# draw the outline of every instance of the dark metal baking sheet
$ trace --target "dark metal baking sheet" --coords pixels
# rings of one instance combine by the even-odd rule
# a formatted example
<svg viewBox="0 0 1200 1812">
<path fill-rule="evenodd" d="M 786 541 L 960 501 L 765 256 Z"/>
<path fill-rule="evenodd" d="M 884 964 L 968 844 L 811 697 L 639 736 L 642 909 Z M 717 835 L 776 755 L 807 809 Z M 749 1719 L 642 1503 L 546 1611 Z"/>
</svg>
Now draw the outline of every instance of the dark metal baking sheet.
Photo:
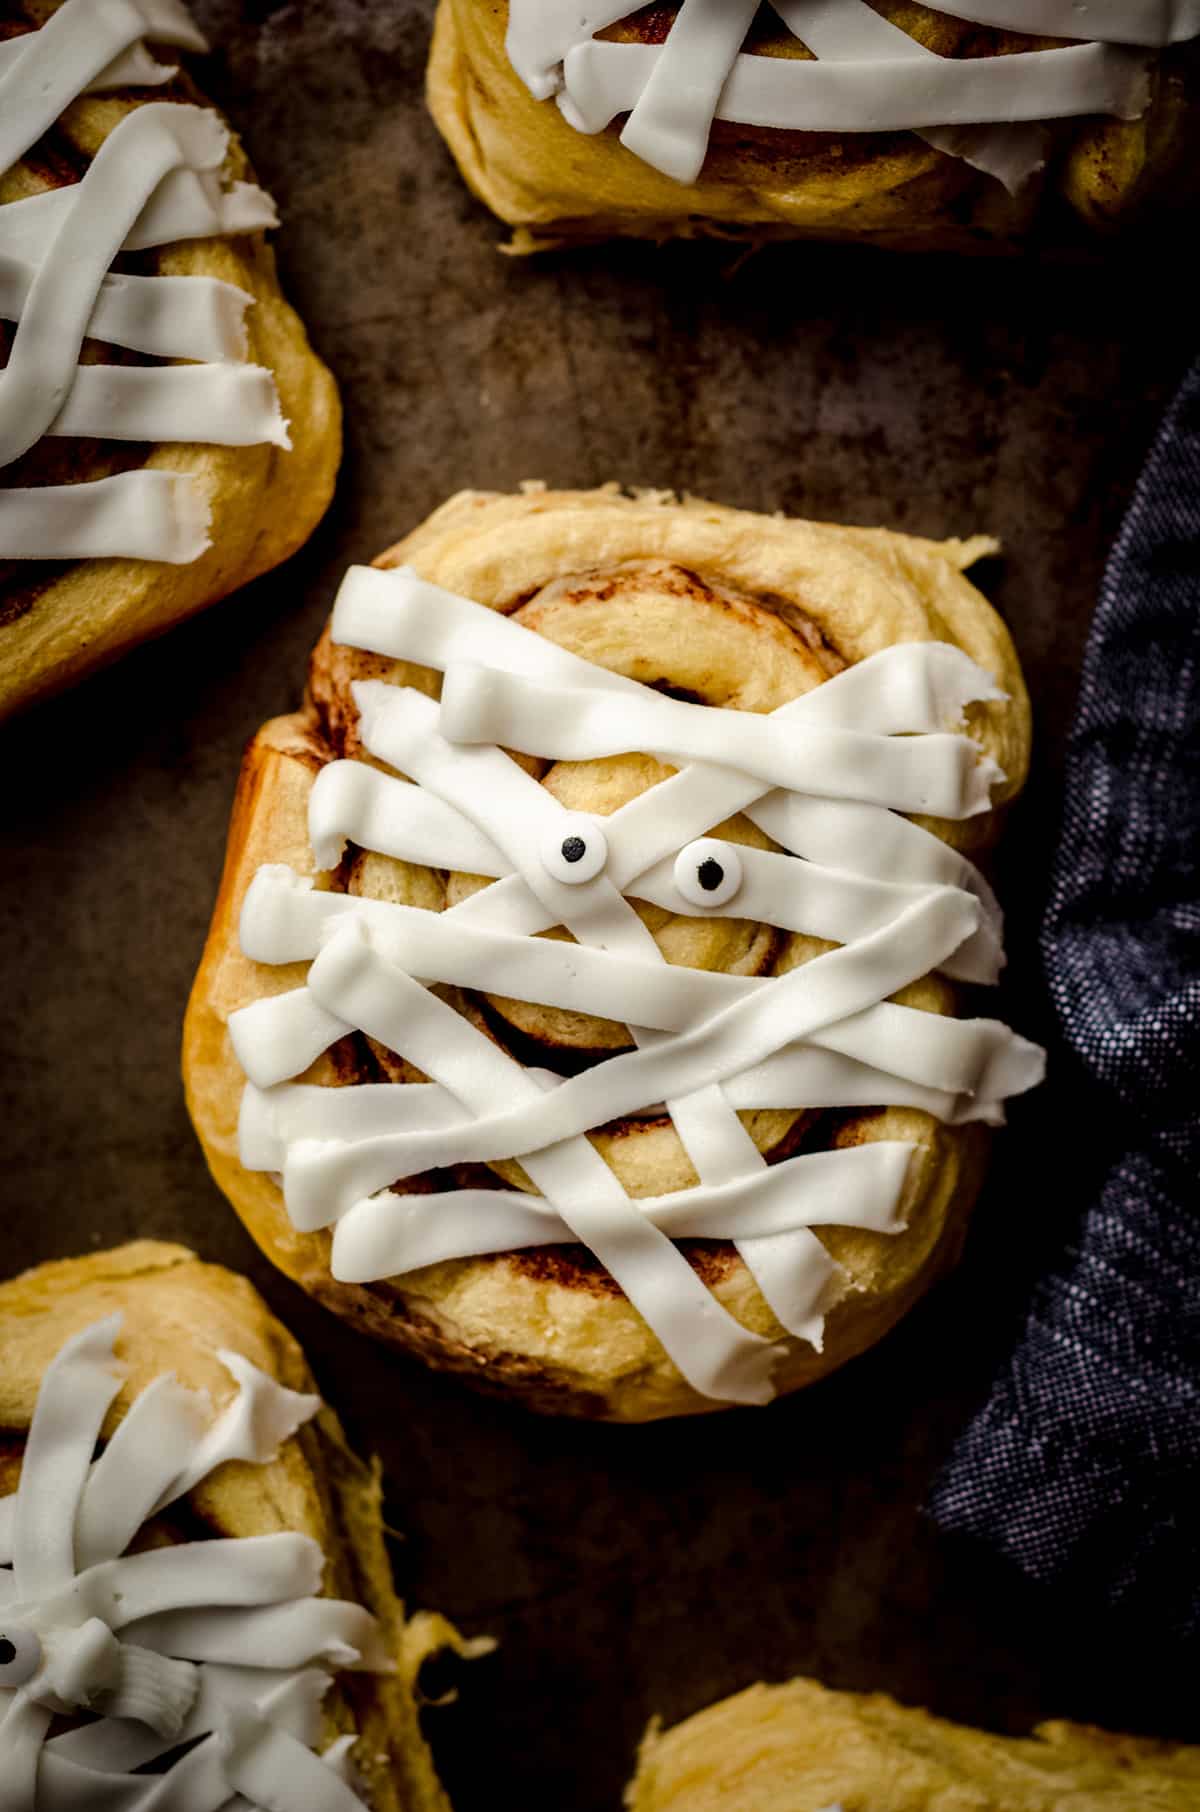
<svg viewBox="0 0 1200 1812">
<path fill-rule="evenodd" d="M 263 717 L 292 707 L 340 570 L 391 542 L 457 487 L 607 481 L 682 487 L 732 503 L 937 534 L 995 530 L 1008 550 L 983 576 L 1017 636 L 1038 710 L 1038 770 L 1011 827 L 1001 876 L 1012 920 L 1009 1016 L 1036 1036 L 1048 1023 L 1035 946 L 1083 636 L 1105 549 L 1194 327 L 1191 292 L 1167 247 L 1083 269 L 911 260 L 831 247 L 778 248 L 739 262 L 715 247 L 614 247 L 521 264 L 498 255 L 503 231 L 466 195 L 422 107 L 429 0 L 341 0 L 326 5 L 200 4 L 218 46 L 204 73 L 284 210 L 278 250 L 288 287 L 344 386 L 349 446 L 337 502 L 312 544 L 287 567 L 15 726 L 0 741 L 7 851 L 0 875 L 3 1270 L 143 1234 L 181 1240 L 251 1275 L 305 1342 L 318 1376 L 361 1445 L 384 1456 L 404 1589 L 502 1641 L 499 1655 L 469 1671 L 459 1706 L 429 1719 L 460 1812 L 511 1804 L 612 1812 L 647 1717 L 676 1718 L 757 1678 L 812 1672 L 841 1687 L 880 1687 L 951 1715 L 1014 1731 L 1051 1714 L 1184 1735 L 1185 1686 L 1110 1628 L 1043 1598 L 985 1555 L 943 1540 L 918 1515 L 923 1492 L 1005 1341 L 1039 1245 L 1062 1220 L 1093 1143 L 1059 1054 L 1043 1096 L 1014 1114 L 962 1270 L 878 1350 L 814 1391 L 773 1408 L 632 1431 L 535 1420 L 376 1351 L 291 1289 L 262 1261 L 208 1178 L 182 1108 L 177 1059 L 180 1018 L 213 898 L 240 749 Z"/>
</svg>

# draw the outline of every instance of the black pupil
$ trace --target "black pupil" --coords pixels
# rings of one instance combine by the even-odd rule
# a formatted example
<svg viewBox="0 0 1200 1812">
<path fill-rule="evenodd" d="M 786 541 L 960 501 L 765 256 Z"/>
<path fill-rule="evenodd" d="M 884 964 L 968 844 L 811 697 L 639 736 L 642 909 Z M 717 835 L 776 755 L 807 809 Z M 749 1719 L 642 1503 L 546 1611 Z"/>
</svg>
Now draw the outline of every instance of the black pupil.
<svg viewBox="0 0 1200 1812">
<path fill-rule="evenodd" d="M 699 866 L 697 873 L 697 878 L 701 887 L 706 891 L 715 891 L 721 884 L 724 878 L 724 871 L 720 863 L 711 857 L 705 859 Z"/>
<path fill-rule="evenodd" d="M 17 1651 L 15 1645 L 7 1638 L 0 1636 L 0 1666 L 8 1666 L 16 1657 Z"/>
<path fill-rule="evenodd" d="M 561 847 L 561 854 L 566 861 L 573 864 L 579 862 L 586 853 L 586 842 L 581 836 L 573 835 L 563 840 Z"/>
</svg>

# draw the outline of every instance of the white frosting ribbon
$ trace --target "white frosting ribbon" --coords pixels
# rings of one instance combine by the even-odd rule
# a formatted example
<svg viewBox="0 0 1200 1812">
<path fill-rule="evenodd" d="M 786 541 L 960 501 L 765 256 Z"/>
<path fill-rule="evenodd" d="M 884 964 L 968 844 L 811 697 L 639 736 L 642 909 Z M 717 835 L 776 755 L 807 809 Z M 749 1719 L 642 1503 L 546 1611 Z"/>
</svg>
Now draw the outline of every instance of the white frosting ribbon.
<svg viewBox="0 0 1200 1812">
<path fill-rule="evenodd" d="M 121 274 L 105 276 L 85 335 L 156 357 L 202 361 L 227 361 L 242 358 L 246 349 L 245 311 L 253 298 L 235 286 L 206 276 L 143 277 Z M 0 256 L 0 318 L 19 321 L 35 274 L 34 267 L 22 260 Z"/>
<path fill-rule="evenodd" d="M 774 10 L 817 59 L 929 58 L 937 55 L 878 13 L 864 0 L 772 0 Z M 927 129 L 917 134 L 929 145 L 999 179 L 1013 195 L 1046 163 L 1047 133 L 1040 125 L 1010 125 Z"/>
<path fill-rule="evenodd" d="M 1200 36 L 1200 0 L 964 0 L 938 8 L 953 17 L 1016 32 L 1081 41 L 1002 56 L 958 59 L 933 53 L 861 0 L 772 0 L 774 10 L 817 61 L 748 54 L 740 49 L 756 9 L 745 0 L 685 0 L 662 44 L 618 43 L 595 36 L 630 13 L 630 6 L 572 4 L 570 0 L 511 0 L 506 44 L 511 63 L 537 100 L 554 98 L 569 124 L 586 134 L 600 131 L 621 113 L 629 114 L 620 138 L 636 155 L 679 182 L 692 184 L 701 173 L 713 120 L 801 132 L 915 131 L 936 148 L 990 174 L 1015 194 L 1046 161 L 1045 121 L 1100 113 L 1136 118 L 1149 100 L 1145 53 Z"/>
<path fill-rule="evenodd" d="M 810 1152 L 714 1186 L 701 1185 L 672 1194 L 638 1199 L 637 1209 L 673 1240 L 685 1237 L 751 1241 L 818 1225 L 854 1225 L 885 1233 L 899 1231 L 896 1213 L 913 1146 L 900 1142 L 878 1142 L 846 1152 Z M 428 1196 L 385 1194 L 355 1202 L 338 1218 L 334 1233 L 332 1274 L 355 1282 L 402 1274 L 426 1265 L 504 1250 L 571 1242 L 576 1236 L 544 1199 L 507 1190 L 461 1189 Z"/>
<path fill-rule="evenodd" d="M 0 207 L 0 315 L 17 322 L 8 364 L 0 374 L 0 465 L 12 463 L 46 434 L 118 441 L 289 445 L 271 373 L 244 364 L 246 294 L 230 284 L 203 277 L 130 276 L 110 271 L 119 252 L 215 233 L 250 231 L 275 221 L 270 201 L 251 185 L 222 184 L 230 134 L 213 111 L 183 103 L 148 102 L 127 113 L 103 140 L 79 182 Z M 158 84 L 168 72 L 143 49 L 143 36 L 191 50 L 205 47 L 180 0 L 65 0 L 40 29 L 10 42 L 0 63 L 0 168 L 8 168 L 46 132 L 77 95 L 118 83 Z M 158 471 L 87 483 L 0 491 L 0 558 L 86 558 L 118 555 L 180 563 L 196 558 L 208 544 L 206 499 L 198 479 Z M 196 361 L 183 366 L 79 365 L 81 346 L 91 336 L 155 358 Z"/>
<path fill-rule="evenodd" d="M 184 168 L 168 173 L 147 202 L 120 248 L 125 252 L 156 249 L 182 239 L 203 238 L 265 230 L 278 225 L 278 215 L 272 199 L 256 185 L 238 182 L 225 189 L 217 172 Z M 39 264 L 56 240 L 74 204 L 76 185 L 47 191 L 5 204 L 0 214 L 0 243 L 11 256 Z"/>
<path fill-rule="evenodd" d="M 180 0 L 82 0 L 64 0 L 42 27 L 18 40 L 20 48 L 0 72 L 0 170 L 7 170 L 54 125 L 66 107 L 142 37 L 201 53 L 209 47 Z"/>
<path fill-rule="evenodd" d="M 284 866 L 260 868 L 244 897 L 239 936 L 245 955 L 271 965 L 310 962 L 306 984 L 231 1014 L 230 1037 L 248 1077 L 238 1133 L 243 1164 L 279 1175 L 289 1216 L 300 1232 L 333 1227 L 333 1275 L 358 1283 L 454 1258 L 580 1240 L 601 1258 L 696 1390 L 737 1401 L 763 1401 L 775 1353 L 724 1314 L 674 1248 L 678 1237 L 723 1237 L 734 1242 L 786 1331 L 817 1344 L 841 1278 L 811 1228 L 828 1223 L 898 1232 L 913 1147 L 888 1140 L 766 1164 L 737 1115 L 754 1107 L 915 1105 L 950 1122 L 1002 1120 L 1004 1099 L 1040 1079 L 1042 1054 L 993 1020 L 962 1021 L 895 1005 L 887 997 L 939 966 L 968 980 L 994 981 L 1001 960 L 999 911 L 986 883 L 965 859 L 895 813 L 895 806 L 961 817 L 986 809 L 998 769 L 958 727 L 968 706 L 1001 699 L 992 679 L 955 647 L 917 643 L 888 648 L 768 715 L 683 704 L 588 662 L 485 608 L 401 572 L 353 569 L 338 594 L 334 639 L 444 673 L 442 700 L 379 680 L 354 683 L 363 746 L 395 775 L 350 760 L 327 764 L 312 787 L 308 828 L 319 867 L 334 869 L 348 845 L 493 880 L 442 914 L 320 887 Z M 449 985 L 626 1022 L 635 1046 L 566 1080 L 522 1067 L 432 990 Z M 829 940 L 839 947 L 770 978 L 669 965 L 626 895 L 684 915 L 743 917 Z M 571 813 L 502 751 L 574 760 L 649 749 L 683 767 L 605 818 Z M 663 1198 L 631 1201 L 586 1135 L 623 1117 L 669 1113 L 700 1182 Z M 329 1044 L 357 1029 L 429 1076 L 427 1084 L 317 1088 L 292 1083 Z M 497 1187 L 396 1194 L 395 1185 L 426 1171 L 519 1158 L 538 1196 Z M 746 848 L 704 834 L 744 809 L 790 854 Z M 569 944 L 536 935 L 557 925 L 573 934 Z"/>
<path fill-rule="evenodd" d="M 635 702 L 583 690 L 553 690 L 519 678 L 469 664 L 447 669 L 440 718 L 442 732 L 450 741 L 493 743 L 558 760 L 583 760 L 640 750 L 677 763 L 700 761 L 732 766 L 758 780 L 764 790 L 775 787 L 860 799 L 894 809 L 960 819 L 987 811 L 998 769 L 962 737 L 931 734 L 897 740 L 814 724 L 780 725 L 774 716 L 708 707 L 653 694 Z"/>
<path fill-rule="evenodd" d="M 137 1396 L 97 1459 L 93 1453 L 124 1374 L 113 1358 L 121 1317 L 113 1315 L 70 1338 L 44 1373 L 25 1447 L 18 1489 L 0 1502 L 0 1803 L 3 1812 L 216 1812 L 236 1803 L 265 1812 L 301 1805 L 325 1812 L 351 1812 L 362 1803 L 343 1777 L 344 1745 L 326 1759 L 312 1754 L 329 1674 L 314 1666 L 386 1668 L 375 1620 L 360 1606 L 319 1598 L 324 1558 L 311 1538 L 289 1532 L 128 1549 L 149 1519 L 232 1459 L 262 1465 L 319 1409 L 319 1399 L 289 1391 L 234 1352 L 219 1355 L 240 1388 L 215 1420 L 207 1397 L 160 1376 Z M 46 1742 L 53 1716 L 82 1710 L 95 1720 Z M 181 1756 L 154 1775 L 136 1773 L 178 1746 Z"/>
<path fill-rule="evenodd" d="M 865 63 L 821 62 L 743 55 L 736 58 L 717 105 L 716 118 L 759 127 L 830 133 L 876 132 L 1007 122 L 1033 122 L 1096 113 L 1134 119 L 1145 109 L 1149 96 L 1145 57 L 1138 52 L 1118 46 L 1086 44 L 1057 49 L 961 60 L 918 61 L 907 56 Z M 590 41 L 573 46 L 565 60 L 565 87 L 559 102 L 570 123 L 585 134 L 603 130 L 617 115 L 635 108 L 651 81 L 663 48 L 655 45 Z"/>
<path fill-rule="evenodd" d="M 707 149 L 708 136 L 728 75 L 758 7 L 758 0 L 691 0 L 677 14 L 653 69 L 622 131 L 621 143 L 681 183 L 692 183 L 699 174 Z"/>
<path fill-rule="evenodd" d="M 209 546 L 210 509 L 199 487 L 185 475 L 142 469 L 86 483 L 0 491 L 0 552 L 6 558 L 32 559 L 139 558 L 177 564 L 189 564 Z"/>
</svg>

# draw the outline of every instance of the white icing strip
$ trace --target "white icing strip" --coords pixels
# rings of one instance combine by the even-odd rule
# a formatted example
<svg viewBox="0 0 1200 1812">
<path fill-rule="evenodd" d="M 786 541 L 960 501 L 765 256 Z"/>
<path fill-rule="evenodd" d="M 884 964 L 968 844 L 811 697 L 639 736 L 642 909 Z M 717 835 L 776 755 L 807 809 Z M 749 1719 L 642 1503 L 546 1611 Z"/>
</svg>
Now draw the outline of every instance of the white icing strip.
<svg viewBox="0 0 1200 1812">
<path fill-rule="evenodd" d="M 903 57 L 866 63 L 811 62 L 747 55 L 738 56 L 718 103 L 716 118 L 761 127 L 810 132 L 850 133 L 918 129 L 923 127 L 1037 121 L 1094 113 L 1136 118 L 1149 100 L 1146 61 L 1142 54 L 1113 46 L 1088 44 L 1069 48 L 963 60 L 939 59 L 936 65 Z M 662 54 L 661 46 L 590 41 L 575 45 L 566 55 L 564 70 L 570 123 L 583 132 L 597 132 L 637 104 Z"/>
<path fill-rule="evenodd" d="M 143 1523 L 152 1515 L 171 1483 L 183 1469 L 196 1443 L 201 1440 L 210 1414 L 206 1399 L 179 1386 L 171 1375 L 157 1378 L 138 1396 L 99 1459 L 91 1467 L 75 1520 L 75 1564 L 80 1571 L 123 1553 Z"/>
<path fill-rule="evenodd" d="M 495 611 L 420 578 L 410 566 L 391 570 L 354 566 L 345 573 L 335 601 L 330 628 L 332 641 L 392 658 L 408 660 L 440 670 L 461 660 L 476 660 L 505 671 L 564 684 L 588 684 L 609 691 L 642 692 L 639 684 L 584 660 Z"/>
<path fill-rule="evenodd" d="M 897 26 L 874 11 L 864 0 L 772 0 L 773 9 L 819 60 L 884 57 L 927 58 L 936 55 Z M 1045 130 L 1038 126 L 1004 125 L 995 127 L 928 130 L 919 134 L 927 143 L 1000 180 L 1014 194 L 1045 164 L 1047 145 Z"/>
<path fill-rule="evenodd" d="M 189 1492 L 220 1466 L 235 1460 L 260 1466 L 275 1459 L 284 1443 L 316 1415 L 321 1406 L 319 1396 L 289 1390 L 235 1351 L 220 1349 L 217 1356 L 237 1384 L 238 1392 L 195 1447 L 189 1462 L 156 1501 L 154 1508 L 159 1511 Z"/>
<path fill-rule="evenodd" d="M 424 1170 L 471 1159 L 483 1162 L 535 1152 L 655 1102 L 691 1093 L 759 1063 L 783 1045 L 809 1035 L 869 1006 L 937 966 L 941 947 L 961 937 L 969 903 L 953 895 L 946 901 L 934 897 L 909 910 L 887 931 L 819 957 L 784 976 L 775 978 L 665 1043 L 614 1057 L 546 1092 L 537 1087 L 515 1106 L 494 1111 L 497 1093 L 488 1100 L 492 1111 L 469 1126 L 362 1143 L 354 1149 L 355 1161 L 371 1164 L 352 1184 L 352 1200 Z M 436 1073 L 424 1057 L 431 1024 L 467 1023 L 402 971 L 374 943 L 361 919 L 327 943 L 309 973 L 309 985 L 317 998 L 358 1019 L 360 1008 L 370 1014 L 372 1034 L 432 1075 Z M 310 1182 L 303 1191 L 309 1214 L 320 1214 L 320 1185 Z"/>
<path fill-rule="evenodd" d="M 435 1084 L 362 1084 L 330 1087 L 284 1083 L 265 1090 L 247 1082 L 242 1095 L 238 1128 L 240 1160 L 247 1169 L 282 1172 L 289 1144 L 302 1138 L 347 1142 L 398 1130 L 415 1130 L 464 1122 L 471 1116 L 445 1089 Z"/>
<path fill-rule="evenodd" d="M 120 1389 L 121 1378 L 112 1355 L 120 1319 L 115 1315 L 82 1331 L 65 1344 L 45 1372 L 26 1443 L 20 1486 L 17 1494 L 13 1535 L 14 1582 L 21 1598 L 52 1594 L 68 1586 L 74 1575 L 74 1528 L 76 1511 L 105 1414 Z"/>
<path fill-rule="evenodd" d="M 226 189 L 217 176 L 203 171 L 177 171 L 166 178 L 151 197 L 124 243 L 124 251 L 149 249 L 190 237 L 234 236 L 266 230 L 279 224 L 278 212 L 271 197 L 255 184 L 237 181 Z"/>
<path fill-rule="evenodd" d="M 591 36 L 627 16 L 630 10 L 628 0 L 603 0 L 590 4 L 577 0 L 567 8 L 557 0 L 518 0 L 510 6 L 505 48 L 511 63 L 537 100 L 549 98 L 561 84 L 561 64 L 567 50 L 579 36 Z"/>
<path fill-rule="evenodd" d="M 8 170 L 55 122 L 69 104 L 143 35 L 195 51 L 208 48 L 183 6 L 161 0 L 65 0 L 40 29 L 20 39 L 21 51 L 0 74 L 0 170 Z"/>
<path fill-rule="evenodd" d="M 915 1107 L 950 1125 L 979 1120 L 992 1125 L 1004 1124 L 1003 1102 L 955 1092 L 934 1090 L 808 1042 L 786 1047 L 761 1063 L 725 1080 L 720 1088 L 734 1109 L 793 1109 L 801 1102 L 810 1109 L 869 1107 Z"/>
<path fill-rule="evenodd" d="M 323 1561 L 320 1548 L 307 1536 L 288 1532 L 258 1536 L 208 1540 L 134 1553 L 96 1564 L 75 1577 L 71 1590 L 74 1601 L 115 1631 L 165 1610 L 263 1605 L 313 1595 L 320 1589 Z"/>
<path fill-rule="evenodd" d="M 267 443 L 286 448 L 291 444 L 270 370 L 241 363 L 150 368 L 92 365 L 79 367 L 62 410 L 45 431 L 52 436 L 80 436 L 122 441 L 176 442 L 245 446 Z"/>
<path fill-rule="evenodd" d="M 186 564 L 199 557 L 211 544 L 209 507 L 200 487 L 188 476 L 156 470 L 141 470 L 80 484 L 0 490 L 0 559 L 74 559 L 123 557 Z"/>
<path fill-rule="evenodd" d="M 816 724 L 780 724 L 777 715 L 713 709 L 654 694 L 617 701 L 580 689 L 551 689 L 493 670 L 463 664 L 447 671 L 439 721 L 442 734 L 452 741 L 493 743 L 556 759 L 584 760 L 639 750 L 675 761 L 702 761 L 731 766 L 753 775 L 764 787 L 781 786 L 826 796 L 862 798 L 895 809 L 960 819 L 989 810 L 991 785 L 1001 777 L 994 763 L 966 738 L 932 734 L 897 740 Z"/>
<path fill-rule="evenodd" d="M 0 1701 L 0 1812 L 30 1812 L 36 1805 L 41 1750 L 54 1713 L 33 1701 L 23 1693 L 12 1693 L 6 1706 Z"/>
<path fill-rule="evenodd" d="M 797 933 L 847 943 L 881 929 L 930 890 L 928 884 L 882 881 L 822 866 L 814 862 L 740 846 L 724 845 L 713 839 L 714 849 L 730 849 L 743 874 L 742 884 L 730 900 L 716 908 L 690 900 L 679 891 L 670 857 L 638 877 L 630 892 L 677 915 L 700 917 L 724 916 L 754 921 Z M 956 964 L 952 954 L 943 966 L 947 972 L 984 985 L 998 980 L 997 952 L 972 942 L 969 962 Z"/>
<path fill-rule="evenodd" d="M 140 41 L 116 58 L 91 81 L 84 92 L 92 94 L 111 91 L 124 87 L 165 85 L 179 73 L 177 67 L 159 62 Z M 24 52 L 26 45 L 24 36 L 0 41 L 0 77 L 4 76 Z"/>
<path fill-rule="evenodd" d="M 268 1088 L 304 1072 L 332 1045 L 355 1030 L 349 1023 L 319 1005 L 306 986 L 282 994 L 264 997 L 230 1013 L 227 1025 L 234 1053 L 245 1074 L 259 1087 Z"/>
<path fill-rule="evenodd" d="M 691 0 L 677 14 L 651 74 L 620 136 L 623 145 L 679 182 L 690 183 L 698 177 L 707 151 L 709 131 L 729 72 L 758 7 L 758 0 Z"/>
<path fill-rule="evenodd" d="M 237 183 L 224 190 L 216 173 L 186 169 L 169 173 L 148 200 L 120 248 L 126 252 L 153 249 L 185 239 L 243 234 L 278 226 L 276 205 L 264 191 L 251 184 Z M 78 185 L 71 185 L 5 204 L 1 217 L 5 252 L 36 266 L 41 263 L 69 217 Z"/>
<path fill-rule="evenodd" d="M 1200 0 L 964 0 L 953 0 L 953 4 L 940 4 L 938 9 L 960 19 L 1001 29 L 1038 35 L 1132 44 L 1157 49 L 1200 36 Z"/>
<path fill-rule="evenodd" d="M 857 801 L 836 801 L 772 791 L 749 803 L 745 809 L 752 822 L 787 850 L 810 861 L 866 876 L 903 882 L 960 887 L 978 900 L 986 923 L 994 930 L 998 944 L 1004 923 L 1000 907 L 985 877 L 963 856 L 929 832 L 902 817 Z"/>
<path fill-rule="evenodd" d="M 534 1183 L 556 1207 L 574 1234 L 596 1254 L 658 1337 L 685 1378 L 702 1394 L 731 1401 L 769 1401 L 776 1349 L 739 1326 L 713 1298 L 669 1240 L 641 1215 L 599 1153 L 583 1137 L 569 1136 L 554 1149 L 532 1149 L 525 1168 Z M 353 1023 L 410 1059 L 454 1094 L 483 1123 L 496 1099 L 518 1099 L 533 1107 L 550 1098 L 525 1070 L 436 996 L 372 950 L 361 922 L 352 922 L 327 944 L 310 972 L 309 985 L 320 999 L 324 990 Z M 284 1179 L 285 1201 L 297 1227 L 327 1225 L 329 1192 L 323 1177 L 291 1176 L 291 1163 Z M 352 1199 L 371 1193 L 403 1173 L 393 1172 L 355 1190 Z M 356 1165 L 363 1147 L 355 1147 L 351 1159 Z"/>
<path fill-rule="evenodd" d="M 228 1706 L 221 1734 L 223 1766 L 231 1783 L 255 1806 L 266 1812 L 290 1812 L 301 1807 L 307 1812 L 362 1812 L 362 1802 L 336 1771 L 280 1729 L 238 1707 Z"/>
<path fill-rule="evenodd" d="M 806 1154 L 714 1186 L 702 1185 L 662 1196 L 638 1199 L 636 1208 L 672 1239 L 688 1237 L 748 1241 L 819 1225 L 854 1225 L 883 1233 L 898 1232 L 897 1211 L 913 1146 L 880 1142 L 849 1151 Z M 352 1205 L 336 1223 L 331 1266 L 335 1278 L 366 1283 L 443 1261 L 548 1244 L 570 1243 L 575 1237 L 557 1212 L 541 1198 L 501 1190 L 466 1189 L 432 1195 L 378 1195 Z"/>
<path fill-rule="evenodd" d="M 510 872 L 510 865 L 492 842 L 458 810 L 415 785 L 407 784 L 357 761 L 340 759 L 323 765 L 310 792 L 308 812 L 309 837 L 319 870 L 332 870 L 338 865 L 348 839 L 361 848 L 414 863 L 472 873 L 499 876 Z"/>
<path fill-rule="evenodd" d="M 355 1603 L 307 1597 L 247 1610 L 202 1609 L 161 1611 L 132 1622 L 125 1631 L 126 1640 L 163 1655 L 185 1655 L 189 1660 L 287 1671 L 321 1661 L 340 1669 L 352 1668 L 379 1647 L 377 1627 L 370 1613 Z"/>
<path fill-rule="evenodd" d="M 822 1048 L 880 1068 L 925 1088 L 997 1101 L 1025 1091 L 1041 1080 L 1042 1051 L 1014 1034 L 1002 1022 L 986 1019 L 964 1020 L 909 1008 L 884 1000 L 867 1010 L 822 1027 L 812 1037 Z"/>
<path fill-rule="evenodd" d="M 246 352 L 245 312 L 254 298 L 234 285 L 206 276 L 166 276 L 144 277 L 110 273 L 104 279 L 86 331 L 88 337 L 161 358 L 218 361 L 240 359 Z M 0 319 L 19 320 L 36 271 L 26 262 L 0 255 Z"/>
</svg>

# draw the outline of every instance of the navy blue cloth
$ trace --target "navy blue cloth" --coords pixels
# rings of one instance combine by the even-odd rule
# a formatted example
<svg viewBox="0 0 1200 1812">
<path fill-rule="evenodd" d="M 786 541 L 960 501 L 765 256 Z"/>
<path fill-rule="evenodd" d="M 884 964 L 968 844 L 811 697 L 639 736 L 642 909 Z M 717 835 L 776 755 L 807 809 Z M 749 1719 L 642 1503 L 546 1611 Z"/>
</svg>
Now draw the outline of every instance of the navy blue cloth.
<svg viewBox="0 0 1200 1812">
<path fill-rule="evenodd" d="M 1063 823 L 1042 937 L 1044 969 L 1063 1039 L 1084 1072 L 1085 1120 L 1070 1138 L 1104 1141 L 1106 1171 L 1037 1283 L 1017 1345 L 935 1485 L 929 1509 L 942 1527 L 983 1538 L 1035 1577 L 1121 1610 L 1166 1639 L 1200 1640 L 1200 364 L 1185 381 L 1156 440 L 1107 567 L 1088 645 L 1068 760 Z M 1070 1193 L 1071 1151 L 1029 1152 L 1051 1198 Z"/>
</svg>

